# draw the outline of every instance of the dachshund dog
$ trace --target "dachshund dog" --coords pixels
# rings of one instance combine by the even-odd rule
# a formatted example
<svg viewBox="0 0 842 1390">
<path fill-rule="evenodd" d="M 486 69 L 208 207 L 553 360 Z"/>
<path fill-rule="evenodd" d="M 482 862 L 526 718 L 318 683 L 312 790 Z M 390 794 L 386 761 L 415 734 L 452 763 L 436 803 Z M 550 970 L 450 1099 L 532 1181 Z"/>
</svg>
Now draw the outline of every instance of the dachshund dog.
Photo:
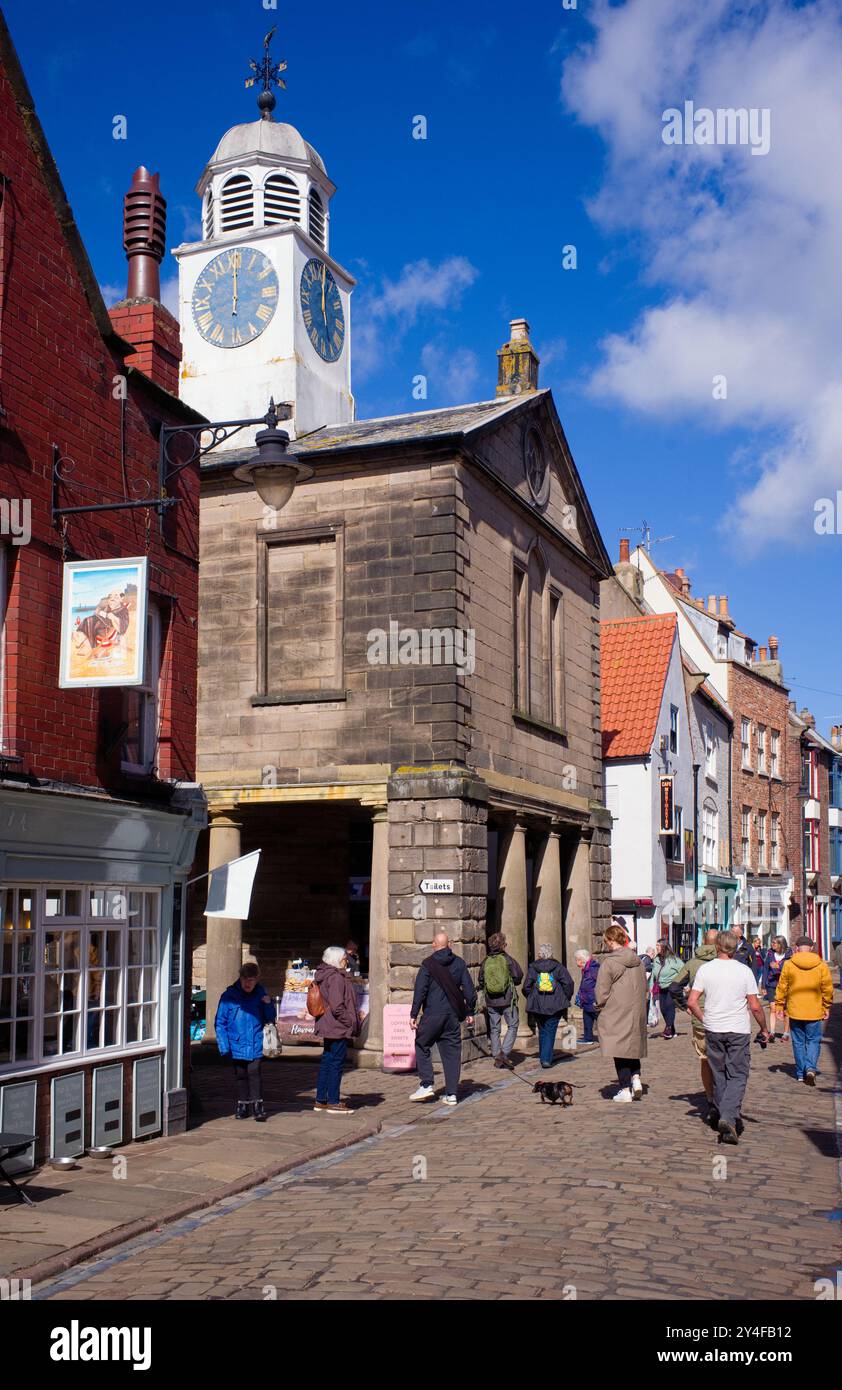
<svg viewBox="0 0 842 1390">
<path fill-rule="evenodd" d="M 540 1094 L 542 1103 L 547 1102 L 552 1104 L 561 1103 L 563 1107 L 571 1106 L 573 1102 L 572 1087 L 569 1082 L 537 1081 L 533 1087 L 533 1093 Z"/>
</svg>

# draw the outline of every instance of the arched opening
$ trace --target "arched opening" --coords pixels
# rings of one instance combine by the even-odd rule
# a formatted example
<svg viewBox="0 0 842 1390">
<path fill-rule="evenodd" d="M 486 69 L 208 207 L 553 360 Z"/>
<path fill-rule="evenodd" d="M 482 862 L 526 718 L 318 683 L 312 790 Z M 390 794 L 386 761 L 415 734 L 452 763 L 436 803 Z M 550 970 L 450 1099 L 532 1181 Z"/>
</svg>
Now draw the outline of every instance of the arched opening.
<svg viewBox="0 0 842 1390">
<path fill-rule="evenodd" d="M 234 174 L 226 180 L 221 193 L 221 232 L 252 227 L 253 223 L 254 201 L 253 185 L 247 174 Z"/>
<path fill-rule="evenodd" d="M 300 197 L 298 189 L 293 180 L 286 174 L 274 173 L 267 178 L 264 187 L 264 224 L 269 225 L 290 221 L 300 224 Z"/>
</svg>

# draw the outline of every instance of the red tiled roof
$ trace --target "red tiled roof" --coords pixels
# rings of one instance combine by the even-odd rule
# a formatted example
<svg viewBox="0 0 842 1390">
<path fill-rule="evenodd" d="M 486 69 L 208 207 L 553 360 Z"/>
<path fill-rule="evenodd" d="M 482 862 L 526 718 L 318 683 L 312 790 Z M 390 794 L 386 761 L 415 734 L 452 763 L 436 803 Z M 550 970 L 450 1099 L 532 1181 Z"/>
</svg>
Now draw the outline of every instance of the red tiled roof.
<svg viewBox="0 0 842 1390">
<path fill-rule="evenodd" d="M 601 638 L 602 731 L 603 756 L 613 758 L 646 756 L 651 752 L 677 627 L 677 614 L 668 614 L 604 621 L 600 624 Z"/>
</svg>

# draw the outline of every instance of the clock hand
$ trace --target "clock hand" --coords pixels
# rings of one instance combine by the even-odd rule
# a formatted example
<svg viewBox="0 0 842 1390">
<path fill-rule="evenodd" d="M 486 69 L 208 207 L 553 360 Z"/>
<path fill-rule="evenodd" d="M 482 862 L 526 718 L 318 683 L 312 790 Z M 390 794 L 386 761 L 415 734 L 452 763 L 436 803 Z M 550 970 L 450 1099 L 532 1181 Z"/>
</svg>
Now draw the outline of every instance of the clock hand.
<svg viewBox="0 0 842 1390">
<path fill-rule="evenodd" d="M 236 259 L 233 268 L 233 288 L 232 311 L 232 316 L 237 314 L 238 291 L 237 266 Z"/>
<path fill-rule="evenodd" d="M 323 262 L 322 289 L 322 309 L 323 319 L 326 325 L 325 287 L 326 271 L 326 266 Z"/>
</svg>

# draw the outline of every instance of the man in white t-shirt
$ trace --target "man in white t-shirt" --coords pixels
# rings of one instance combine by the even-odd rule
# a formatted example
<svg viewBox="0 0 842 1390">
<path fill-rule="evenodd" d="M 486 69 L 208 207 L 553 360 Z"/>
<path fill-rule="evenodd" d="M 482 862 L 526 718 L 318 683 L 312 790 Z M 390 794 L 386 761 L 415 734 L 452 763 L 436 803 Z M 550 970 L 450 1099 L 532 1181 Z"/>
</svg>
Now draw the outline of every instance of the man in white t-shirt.
<svg viewBox="0 0 842 1390">
<path fill-rule="evenodd" d="M 688 1011 L 703 1024 L 706 1037 L 707 1056 L 713 1076 L 713 1115 L 722 1142 L 736 1145 L 742 1127 L 741 1110 L 750 1071 L 751 1016 L 757 1021 L 762 1039 L 769 1041 L 766 1017 L 758 998 L 758 984 L 752 969 L 733 958 L 740 940 L 735 933 L 727 931 L 717 934 L 717 959 L 704 963 L 697 972 L 687 1003 Z M 698 1001 L 703 993 L 705 998 L 703 1012 Z"/>
</svg>

